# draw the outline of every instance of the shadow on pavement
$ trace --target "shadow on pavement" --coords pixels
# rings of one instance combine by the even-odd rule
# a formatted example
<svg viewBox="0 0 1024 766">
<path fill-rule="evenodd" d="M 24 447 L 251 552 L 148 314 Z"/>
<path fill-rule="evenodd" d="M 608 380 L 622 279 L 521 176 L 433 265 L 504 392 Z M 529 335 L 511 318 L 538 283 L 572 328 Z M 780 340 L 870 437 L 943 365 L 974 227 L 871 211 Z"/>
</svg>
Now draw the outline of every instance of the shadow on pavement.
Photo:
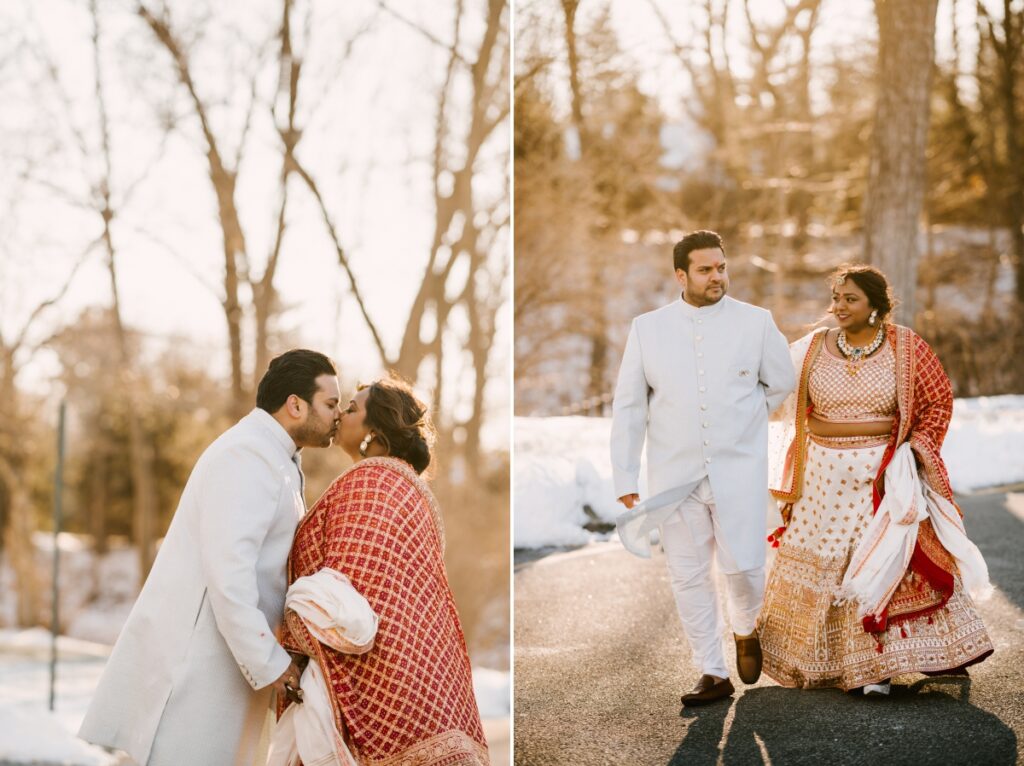
<svg viewBox="0 0 1024 766">
<path fill-rule="evenodd" d="M 1024 542 L 1024 521 L 1008 509 L 1008 495 L 1004 493 L 988 493 L 990 494 L 958 495 L 956 499 L 963 512 L 967 535 L 980 548 L 989 568 L 990 580 L 1018 609 L 1024 610 L 1024 567 L 1020 567 L 1020 552 Z"/>
<path fill-rule="evenodd" d="M 681 713 L 684 719 L 693 718 L 669 765 L 716 763 L 724 733 L 723 763 L 728 764 L 774 763 L 779 764 L 918 764 L 1013 764 L 1016 760 L 1016 734 L 995 716 L 969 704 L 970 679 L 945 680 L 927 679 L 908 685 L 894 684 L 891 697 L 864 699 L 833 689 L 804 691 L 777 687 L 754 688 L 745 692 L 732 706 L 733 718 L 724 732 L 730 707 L 725 704 Z"/>
<path fill-rule="evenodd" d="M 684 739 L 670 761 L 668 766 L 693 766 L 697 764 L 713 764 L 717 761 L 719 744 L 721 740 L 727 717 L 732 706 L 726 701 L 704 707 L 683 708 L 680 715 L 688 725 Z"/>
</svg>

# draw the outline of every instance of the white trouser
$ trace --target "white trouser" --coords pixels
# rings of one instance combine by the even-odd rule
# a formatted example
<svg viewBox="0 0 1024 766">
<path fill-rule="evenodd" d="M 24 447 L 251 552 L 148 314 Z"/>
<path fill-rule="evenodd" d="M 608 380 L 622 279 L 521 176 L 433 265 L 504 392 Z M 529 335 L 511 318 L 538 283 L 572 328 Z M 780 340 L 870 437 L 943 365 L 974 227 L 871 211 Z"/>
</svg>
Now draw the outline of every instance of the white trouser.
<svg viewBox="0 0 1024 766">
<path fill-rule="evenodd" d="M 721 531 L 716 519 L 714 500 L 709 483 L 706 478 L 663 524 L 661 534 L 678 611 L 697 666 L 701 669 L 701 673 L 726 678 L 729 674 L 725 664 L 722 636 L 724 627 L 712 573 L 712 562 L 716 555 L 719 570 L 724 574 L 727 585 L 730 619 L 734 633 L 746 636 L 754 631 L 757 617 L 762 605 L 765 582 L 764 566 L 741 572 L 720 539 Z"/>
</svg>

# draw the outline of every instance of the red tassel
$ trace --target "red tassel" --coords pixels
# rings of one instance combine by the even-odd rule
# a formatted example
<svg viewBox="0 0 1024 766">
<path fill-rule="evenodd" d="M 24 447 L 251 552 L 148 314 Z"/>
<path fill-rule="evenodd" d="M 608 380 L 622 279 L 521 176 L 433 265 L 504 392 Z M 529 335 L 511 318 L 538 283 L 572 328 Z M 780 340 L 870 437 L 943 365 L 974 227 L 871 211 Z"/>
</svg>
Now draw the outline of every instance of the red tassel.
<svg viewBox="0 0 1024 766">
<path fill-rule="evenodd" d="M 880 653 L 879 654 L 883 653 L 883 646 L 880 642 L 876 644 L 876 653 Z"/>
<path fill-rule="evenodd" d="M 901 625 L 900 629 L 901 633 L 901 637 L 906 638 L 908 637 L 907 631 L 906 631 L 905 627 Z"/>
<path fill-rule="evenodd" d="M 927 621 L 929 625 L 933 624 L 933 619 L 931 615 L 928 616 L 928 621 Z"/>
</svg>

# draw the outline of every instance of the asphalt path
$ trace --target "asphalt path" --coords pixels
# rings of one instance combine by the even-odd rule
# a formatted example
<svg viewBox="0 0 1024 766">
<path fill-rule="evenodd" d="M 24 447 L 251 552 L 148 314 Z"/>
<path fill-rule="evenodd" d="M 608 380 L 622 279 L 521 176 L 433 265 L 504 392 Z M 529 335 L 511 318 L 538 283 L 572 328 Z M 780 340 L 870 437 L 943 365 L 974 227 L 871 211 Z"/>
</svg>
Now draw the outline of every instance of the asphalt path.
<svg viewBox="0 0 1024 766">
<path fill-rule="evenodd" d="M 517 552 L 515 572 L 514 760 L 515 766 L 678 765 L 728 764 L 912 766 L 969 764 L 979 766 L 1024 763 L 1024 493 L 994 493 L 960 497 L 968 532 L 984 553 L 997 593 L 979 607 L 996 648 L 992 656 L 970 670 L 970 679 L 930 679 L 918 674 L 897 677 L 889 698 L 861 698 L 834 689 L 784 690 L 765 676 L 754 686 L 743 686 L 728 659 L 737 692 L 732 699 L 701 708 L 681 708 L 678 697 L 698 679 L 674 606 L 663 555 L 644 561 L 629 554 L 617 543 L 601 543 L 574 550 Z"/>
</svg>

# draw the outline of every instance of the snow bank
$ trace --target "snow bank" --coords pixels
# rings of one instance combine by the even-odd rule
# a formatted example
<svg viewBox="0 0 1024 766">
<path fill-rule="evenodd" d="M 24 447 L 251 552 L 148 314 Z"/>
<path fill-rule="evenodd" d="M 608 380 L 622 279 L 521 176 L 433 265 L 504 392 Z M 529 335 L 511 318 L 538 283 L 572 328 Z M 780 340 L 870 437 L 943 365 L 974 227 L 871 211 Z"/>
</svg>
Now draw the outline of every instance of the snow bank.
<svg viewBox="0 0 1024 766">
<path fill-rule="evenodd" d="M 968 492 L 987 487 L 1024 482 L 1024 396 L 1001 396 L 955 400 L 954 415 L 942 451 L 954 489 L 959 492 Z"/>
<path fill-rule="evenodd" d="M 6 703 L 0 703 L 0 763 L 49 764 L 75 766 L 111 766 L 120 760 L 78 739 L 66 730 L 56 716 L 45 711 L 24 711 Z"/>
<path fill-rule="evenodd" d="M 485 719 L 499 719 L 508 717 L 510 713 L 510 673 L 481 667 L 472 668 L 474 691 L 480 711 L 481 717 Z"/>
<path fill-rule="evenodd" d="M 614 496 L 608 452 L 610 420 L 605 418 L 571 417 L 516 418 L 514 450 L 514 539 L 516 547 L 529 548 L 583 544 L 598 536 L 582 528 L 589 518 L 584 508 L 588 508 L 600 520 L 612 522 L 620 507 Z"/>
<path fill-rule="evenodd" d="M 604 536 L 582 529 L 588 518 L 583 507 L 589 507 L 598 518 L 612 522 L 621 509 L 614 496 L 608 450 L 611 422 L 609 418 L 556 417 L 548 418 L 516 418 L 514 425 L 514 543 L 517 548 L 581 545 Z M 1024 482 L 1024 395 L 956 399 L 952 423 L 942 451 L 955 491 L 968 492 L 991 486 Z M 643 483 L 646 467 L 641 467 L 641 495 L 645 490 Z"/>
</svg>

